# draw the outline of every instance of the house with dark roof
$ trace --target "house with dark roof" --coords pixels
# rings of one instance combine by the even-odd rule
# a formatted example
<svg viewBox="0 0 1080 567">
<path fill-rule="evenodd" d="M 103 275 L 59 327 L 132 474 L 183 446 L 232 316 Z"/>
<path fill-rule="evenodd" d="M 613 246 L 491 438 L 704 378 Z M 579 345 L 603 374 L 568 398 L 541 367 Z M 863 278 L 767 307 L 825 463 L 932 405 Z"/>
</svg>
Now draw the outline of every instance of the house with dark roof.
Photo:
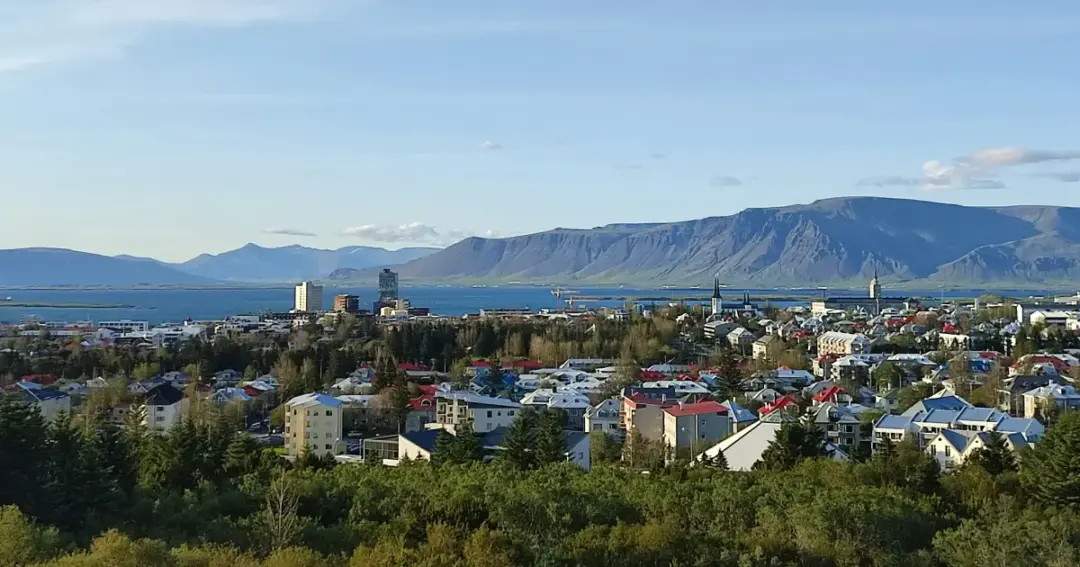
<svg viewBox="0 0 1080 567">
<path fill-rule="evenodd" d="M 975 452 L 986 446 L 990 439 L 991 433 L 970 431 L 944 430 L 933 437 L 927 444 L 926 451 L 939 465 L 945 472 L 963 465 Z M 1007 448 L 1015 453 L 1022 448 L 1029 445 L 1023 433 L 1001 433 Z"/>
<path fill-rule="evenodd" d="M 1054 375 L 1017 375 L 1004 380 L 997 392 L 999 404 L 998 408 L 1014 416 L 1024 416 L 1024 394 L 1035 389 L 1062 383 L 1061 377 Z"/>
<path fill-rule="evenodd" d="M 168 431 L 180 423 L 187 413 L 188 401 L 180 390 L 169 384 L 162 384 L 149 389 L 145 394 L 143 398 L 146 410 L 144 424 L 150 430 L 161 433 Z"/>
<path fill-rule="evenodd" d="M 16 386 L 16 390 L 14 394 L 20 397 L 26 402 L 37 407 L 42 416 L 47 423 L 51 423 L 57 419 L 61 413 L 71 413 L 71 396 L 59 389 L 42 387 L 37 383 L 20 381 Z"/>
<path fill-rule="evenodd" d="M 482 395 L 465 391 L 453 391 L 447 392 L 437 391 L 436 396 L 436 411 L 435 422 L 444 428 L 451 431 L 467 422 L 471 423 L 475 432 L 482 433 L 511 425 L 524 408 L 521 404 L 507 399 Z"/>
<path fill-rule="evenodd" d="M 409 432 L 398 435 L 397 459 L 430 460 L 436 449 L 438 436 L 442 429 L 435 428 L 422 431 Z M 591 469 L 591 450 L 589 434 L 584 431 L 564 431 L 567 449 L 566 456 L 568 462 L 572 462 L 587 471 Z M 498 456 L 503 447 L 508 428 L 501 427 L 482 433 L 474 433 L 479 439 L 485 453 L 485 461 L 490 460 Z M 398 464 L 390 459 L 385 458 L 387 453 L 383 452 L 371 457 L 382 459 L 385 464 Z M 365 443 L 365 460 L 368 457 Z"/>
</svg>

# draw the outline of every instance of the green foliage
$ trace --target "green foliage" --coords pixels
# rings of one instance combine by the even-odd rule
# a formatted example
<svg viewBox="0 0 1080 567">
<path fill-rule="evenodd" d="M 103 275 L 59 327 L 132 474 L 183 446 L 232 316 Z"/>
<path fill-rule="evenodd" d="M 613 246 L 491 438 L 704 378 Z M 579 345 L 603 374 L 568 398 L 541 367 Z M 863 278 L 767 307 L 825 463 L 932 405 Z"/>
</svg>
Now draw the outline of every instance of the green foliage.
<svg viewBox="0 0 1080 567">
<path fill-rule="evenodd" d="M 1032 495 L 1046 505 L 1067 506 L 1080 511 L 1080 460 L 1076 459 L 1080 452 L 1080 411 L 1064 413 L 1023 460 L 1020 475 L 1021 482 Z"/>
<path fill-rule="evenodd" d="M 981 468 L 990 475 L 995 476 L 1009 472 L 1017 472 L 1016 460 L 1012 450 L 1007 445 L 1004 437 L 1000 432 L 995 431 L 988 433 L 988 438 L 984 446 L 977 449 L 969 456 L 964 464 Z"/>
<path fill-rule="evenodd" d="M 786 470 L 794 467 L 805 459 L 819 457 L 824 455 L 824 435 L 821 430 L 813 426 L 795 422 L 786 423 L 777 431 L 776 436 L 762 455 L 761 460 L 754 464 L 754 470 Z"/>
<path fill-rule="evenodd" d="M 879 391 L 886 391 L 903 386 L 904 373 L 897 365 L 891 362 L 882 362 L 875 370 L 873 374 L 873 379 L 874 387 Z"/>
<path fill-rule="evenodd" d="M 533 448 L 535 441 L 535 433 L 536 425 L 539 421 L 539 416 L 533 408 L 524 408 L 508 429 L 503 441 L 503 450 L 499 456 L 513 467 L 519 470 L 526 470 L 534 468 L 536 462 Z"/>
<path fill-rule="evenodd" d="M 935 393 L 935 387 L 931 384 L 921 382 L 917 382 L 900 390 L 897 396 L 897 411 L 901 412 L 905 411 L 912 406 Z"/>
</svg>

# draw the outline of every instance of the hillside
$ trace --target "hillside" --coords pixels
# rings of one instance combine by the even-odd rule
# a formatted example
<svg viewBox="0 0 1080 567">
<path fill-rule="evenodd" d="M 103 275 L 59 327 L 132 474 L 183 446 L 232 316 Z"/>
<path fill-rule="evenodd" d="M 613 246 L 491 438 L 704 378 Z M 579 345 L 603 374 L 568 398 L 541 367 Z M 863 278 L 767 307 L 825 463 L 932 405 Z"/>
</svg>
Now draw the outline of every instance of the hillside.
<svg viewBox="0 0 1080 567">
<path fill-rule="evenodd" d="M 662 224 L 632 225 L 623 224 L 587 230 L 562 229 L 503 239 L 469 238 L 445 249 L 397 268 L 402 277 L 416 281 L 477 281 L 675 283 L 703 283 L 717 273 L 726 283 L 765 286 L 849 283 L 867 279 L 876 271 L 887 281 L 930 281 L 958 286 L 995 282 L 1062 283 L 1080 275 L 1080 209 L 1053 207 L 980 208 L 920 201 L 852 196 L 778 208 L 744 210 L 736 215 Z"/>
<path fill-rule="evenodd" d="M 110 257 L 64 249 L 41 248 L 0 250 L 0 286 L 117 286 L 152 285 L 201 285 L 214 284 L 212 280 L 184 273 L 167 266 L 143 259 Z"/>
<path fill-rule="evenodd" d="M 333 250 L 314 249 L 297 245 L 277 248 L 266 248 L 251 243 L 241 248 L 216 255 L 204 254 L 181 264 L 174 265 L 178 269 L 196 276 L 225 281 L 262 282 L 284 282 L 323 278 L 332 272 L 343 269 L 356 270 L 394 266 L 426 256 L 438 250 L 434 248 L 407 248 L 392 250 L 374 247 L 354 246 Z"/>
</svg>

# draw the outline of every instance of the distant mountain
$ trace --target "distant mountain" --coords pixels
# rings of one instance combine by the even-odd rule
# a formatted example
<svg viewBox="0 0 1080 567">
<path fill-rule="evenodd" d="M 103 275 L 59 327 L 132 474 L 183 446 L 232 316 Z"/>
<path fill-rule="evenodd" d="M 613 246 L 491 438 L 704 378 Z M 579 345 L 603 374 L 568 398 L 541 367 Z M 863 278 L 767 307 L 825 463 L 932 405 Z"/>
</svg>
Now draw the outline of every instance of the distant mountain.
<svg viewBox="0 0 1080 567">
<path fill-rule="evenodd" d="M 470 238 L 433 254 L 395 268 L 403 277 L 416 281 L 479 281 L 667 283 L 707 283 L 716 272 L 728 285 L 792 286 L 864 282 L 876 271 L 887 281 L 916 281 L 961 286 L 995 282 L 1032 283 L 1064 283 L 1080 277 L 1080 209 L 1057 207 L 970 207 L 921 201 L 852 196 L 778 208 L 748 209 L 734 215 L 663 224 L 620 224 L 586 230 L 562 229 L 503 239 Z"/>
<path fill-rule="evenodd" d="M 190 274 L 205 278 L 226 281 L 263 282 L 283 282 L 325 278 L 329 273 L 342 269 L 352 269 L 379 268 L 398 265 L 432 254 L 440 249 L 434 248 L 404 248 L 397 250 L 388 250 L 376 247 L 354 246 L 333 250 L 314 249 L 297 245 L 277 248 L 266 248 L 251 243 L 241 248 L 216 255 L 204 254 L 181 264 L 175 264 L 176 268 Z"/>
<path fill-rule="evenodd" d="M 132 258 L 110 257 L 64 249 L 43 248 L 0 250 L 0 286 L 115 286 L 154 285 L 206 285 L 216 283 L 212 280 L 185 273 L 153 261 Z"/>
</svg>

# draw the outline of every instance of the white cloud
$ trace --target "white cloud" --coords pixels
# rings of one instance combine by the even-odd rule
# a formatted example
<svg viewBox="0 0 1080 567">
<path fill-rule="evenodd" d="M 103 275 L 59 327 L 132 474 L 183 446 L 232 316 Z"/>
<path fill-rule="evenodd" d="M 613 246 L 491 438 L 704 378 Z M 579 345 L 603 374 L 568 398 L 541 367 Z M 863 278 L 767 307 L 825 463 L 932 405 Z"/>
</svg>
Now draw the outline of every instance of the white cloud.
<svg viewBox="0 0 1080 567">
<path fill-rule="evenodd" d="M 479 146 L 480 148 L 486 150 L 498 150 L 503 149 L 503 146 L 499 143 L 488 140 L 483 142 Z"/>
<path fill-rule="evenodd" d="M 398 244 L 422 244 L 442 246 L 446 246 L 473 236 L 482 236 L 486 238 L 497 238 L 501 235 L 495 231 L 489 230 L 479 234 L 458 229 L 441 229 L 419 222 L 414 222 L 395 226 L 377 225 L 368 224 L 344 229 L 341 235 L 348 236 L 375 243 Z"/>
<path fill-rule="evenodd" d="M 923 179 L 914 177 L 894 176 L 877 176 L 861 179 L 856 182 L 856 186 L 863 187 L 878 187 L 901 186 L 917 186 L 923 184 Z"/>
<path fill-rule="evenodd" d="M 719 175 L 713 177 L 710 181 L 710 186 L 718 188 L 739 186 L 743 185 L 743 181 L 736 177 L 725 175 Z"/>
<path fill-rule="evenodd" d="M 325 0 L 19 0 L 0 7 L 0 73 L 19 71 L 38 66 L 120 55 L 135 46 L 156 27 L 173 26 L 239 26 L 304 17 L 316 10 Z"/>
<path fill-rule="evenodd" d="M 312 232 L 295 229 L 285 228 L 270 228 L 263 231 L 266 234 L 303 237 L 314 237 L 318 235 Z"/>
<path fill-rule="evenodd" d="M 984 148 L 965 156 L 958 157 L 947 163 L 936 160 L 927 161 L 923 165 L 924 187 L 928 189 L 997 189 L 1004 188 L 1005 184 L 997 178 L 1002 169 L 1047 162 L 1076 160 L 1080 159 L 1080 151 L 1035 150 L 1014 146 Z"/>
</svg>

